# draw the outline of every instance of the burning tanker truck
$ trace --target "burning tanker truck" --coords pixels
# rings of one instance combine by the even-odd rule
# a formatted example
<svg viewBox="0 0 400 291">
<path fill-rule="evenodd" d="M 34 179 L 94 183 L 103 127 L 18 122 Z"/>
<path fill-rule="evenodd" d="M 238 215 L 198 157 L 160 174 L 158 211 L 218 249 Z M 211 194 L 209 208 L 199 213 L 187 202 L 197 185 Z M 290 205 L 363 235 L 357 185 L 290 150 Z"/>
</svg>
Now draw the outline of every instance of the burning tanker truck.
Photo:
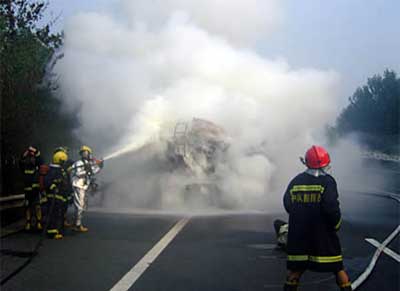
<svg viewBox="0 0 400 291">
<path fill-rule="evenodd" d="M 162 204 L 166 206 L 170 204 L 182 203 L 186 206 L 191 207 L 229 207 L 226 203 L 226 199 L 222 199 L 223 194 L 219 186 L 219 178 L 216 172 L 218 165 L 225 162 L 226 154 L 229 148 L 231 139 L 226 133 L 224 129 L 212 122 L 202 119 L 194 118 L 189 122 L 177 122 L 169 136 L 165 138 L 166 146 L 165 154 L 169 173 L 162 196 Z"/>
<path fill-rule="evenodd" d="M 100 194 L 96 205 L 106 207 L 126 207 L 130 205 L 141 208 L 167 209 L 232 208 L 233 204 L 224 194 L 220 186 L 223 180 L 219 170 L 227 165 L 227 156 L 231 139 L 223 128 L 212 122 L 194 117 L 192 120 L 163 124 L 160 131 L 157 135 L 140 144 L 123 148 L 106 157 L 106 160 L 115 159 L 115 162 L 110 162 L 108 167 L 109 171 L 103 178 Z M 112 195 L 104 195 L 104 193 L 112 193 Z"/>
</svg>

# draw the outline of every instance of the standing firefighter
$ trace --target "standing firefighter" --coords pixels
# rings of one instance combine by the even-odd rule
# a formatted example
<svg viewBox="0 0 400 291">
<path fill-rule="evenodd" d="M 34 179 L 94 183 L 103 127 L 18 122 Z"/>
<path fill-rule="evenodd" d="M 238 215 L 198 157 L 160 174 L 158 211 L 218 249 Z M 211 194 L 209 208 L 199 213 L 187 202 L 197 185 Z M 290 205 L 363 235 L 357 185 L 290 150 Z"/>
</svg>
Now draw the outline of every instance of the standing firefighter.
<svg viewBox="0 0 400 291">
<path fill-rule="evenodd" d="M 25 228 L 28 231 L 32 229 L 32 218 L 34 218 L 34 221 L 38 230 L 42 230 L 42 212 L 40 202 L 39 168 L 43 163 L 40 155 L 40 151 L 34 146 L 29 146 L 27 150 L 24 152 L 20 161 L 20 167 L 22 171 L 23 175 L 24 183 L 24 189 L 26 205 L 25 212 L 26 221 Z"/>
<path fill-rule="evenodd" d="M 287 262 L 288 276 L 283 290 L 288 291 L 297 290 L 301 275 L 308 269 L 319 272 L 331 272 L 335 274 L 337 283 L 342 291 L 352 290 L 348 275 L 344 270 L 341 248 L 337 233 L 341 224 L 341 214 L 339 206 L 337 186 L 334 178 L 328 174 L 330 159 L 328 152 L 320 146 L 312 146 L 306 153 L 304 162 L 308 169 L 294 178 L 289 184 L 284 196 L 284 206 L 289 215 L 289 226 L 287 248 L 288 257 Z"/>
<path fill-rule="evenodd" d="M 68 189 L 68 176 L 64 168 L 65 164 L 68 159 L 68 155 L 64 152 L 59 151 L 54 154 L 52 164 L 50 164 L 49 170 L 45 178 L 45 183 L 46 191 L 48 202 L 48 213 L 49 225 L 47 229 L 47 234 L 51 237 L 55 239 L 62 239 L 63 237 L 64 210 Z"/>
<path fill-rule="evenodd" d="M 87 232 L 88 228 L 84 227 L 82 224 L 82 220 L 83 212 L 86 208 L 86 194 L 90 188 L 95 186 L 93 176 L 99 172 L 103 166 L 103 160 L 95 160 L 92 155 L 92 151 L 90 147 L 84 145 L 80 149 L 79 153 L 81 157 L 81 159 L 75 162 L 72 166 L 71 179 L 72 177 L 72 184 L 74 192 L 74 203 L 76 210 L 76 218 L 74 230 L 81 232 Z"/>
<path fill-rule="evenodd" d="M 68 180 L 66 192 L 66 201 L 64 204 L 63 214 L 64 218 L 64 226 L 66 227 L 70 227 L 71 225 L 68 221 L 67 216 L 68 206 L 72 203 L 73 197 L 73 191 L 71 179 L 72 166 L 74 163 L 74 161 L 68 158 L 66 162 L 63 164 L 63 168 L 67 175 L 67 180 Z M 58 147 L 55 149 L 53 154 L 55 154 L 59 152 L 63 152 L 69 156 L 69 148 L 68 148 L 64 146 L 60 146 L 62 147 Z"/>
</svg>

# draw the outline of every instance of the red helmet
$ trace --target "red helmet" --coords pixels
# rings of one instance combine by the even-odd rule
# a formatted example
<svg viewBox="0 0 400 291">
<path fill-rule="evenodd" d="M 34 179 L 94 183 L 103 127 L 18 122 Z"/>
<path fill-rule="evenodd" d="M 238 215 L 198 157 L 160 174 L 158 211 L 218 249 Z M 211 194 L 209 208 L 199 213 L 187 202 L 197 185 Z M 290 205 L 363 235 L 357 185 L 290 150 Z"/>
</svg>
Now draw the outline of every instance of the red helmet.
<svg viewBox="0 0 400 291">
<path fill-rule="evenodd" d="M 316 169 L 323 168 L 329 165 L 330 161 L 330 157 L 328 153 L 323 147 L 314 145 L 309 149 L 308 149 L 305 155 L 305 162 L 307 167 L 312 169 Z"/>
</svg>

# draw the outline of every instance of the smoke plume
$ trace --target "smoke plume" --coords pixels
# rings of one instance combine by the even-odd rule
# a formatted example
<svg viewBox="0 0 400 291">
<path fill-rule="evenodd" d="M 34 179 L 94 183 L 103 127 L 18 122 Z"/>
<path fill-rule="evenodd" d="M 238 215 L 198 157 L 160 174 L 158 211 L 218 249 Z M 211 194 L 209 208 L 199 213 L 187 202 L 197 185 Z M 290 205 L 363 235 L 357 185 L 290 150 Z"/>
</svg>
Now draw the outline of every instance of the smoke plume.
<svg viewBox="0 0 400 291">
<path fill-rule="evenodd" d="M 270 58 L 257 52 L 257 43 L 268 42 L 268 34 L 279 27 L 280 22 L 284 20 L 279 1 L 269 0 L 202 1 L 162 0 L 156 1 L 121 1 L 112 13 L 89 12 L 76 15 L 68 20 L 65 30 L 64 58 L 56 64 L 55 71 L 60 77 L 62 98 L 71 110 L 79 108 L 78 114 L 82 124 L 77 133 L 84 142 L 94 147 L 96 151 L 109 157 L 102 175 L 109 194 L 108 205 L 115 207 L 181 207 L 182 202 L 176 196 L 187 177 L 169 173 L 163 155 L 163 146 L 157 143 L 177 121 L 198 118 L 208 120 L 224 128 L 232 142 L 224 162 L 215 170 L 222 179 L 217 183 L 231 207 L 242 209 L 264 209 L 275 201 L 280 201 L 287 182 L 302 166 L 297 160 L 311 144 L 324 142 L 317 138 L 326 124 L 331 123 L 337 115 L 336 92 L 338 77 L 334 72 L 307 68 L 294 70 L 284 59 Z"/>
</svg>

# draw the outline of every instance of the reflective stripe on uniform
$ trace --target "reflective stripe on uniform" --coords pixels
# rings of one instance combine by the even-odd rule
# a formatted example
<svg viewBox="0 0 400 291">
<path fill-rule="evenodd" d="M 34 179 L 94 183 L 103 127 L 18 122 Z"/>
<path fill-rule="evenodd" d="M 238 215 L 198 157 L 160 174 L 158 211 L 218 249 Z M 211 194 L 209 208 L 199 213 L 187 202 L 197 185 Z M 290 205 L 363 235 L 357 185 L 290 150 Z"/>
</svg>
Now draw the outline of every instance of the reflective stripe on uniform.
<svg viewBox="0 0 400 291">
<path fill-rule="evenodd" d="M 340 227 L 342 222 L 342 218 L 340 218 L 338 223 L 336 224 L 335 229 L 336 230 L 338 230 Z"/>
<path fill-rule="evenodd" d="M 288 255 L 288 261 L 310 261 L 320 263 L 328 263 L 341 262 L 343 259 L 341 255 L 337 256 L 317 256 L 299 255 Z"/>
<path fill-rule="evenodd" d="M 342 284 L 338 287 L 343 288 L 348 287 L 352 285 L 351 282 L 347 282 L 347 283 Z"/>
<path fill-rule="evenodd" d="M 54 198 L 60 200 L 62 200 L 64 202 L 68 201 L 61 195 L 53 194 L 47 194 L 47 198 Z"/>
<path fill-rule="evenodd" d="M 40 184 L 38 183 L 33 183 L 32 186 L 32 188 L 39 188 L 40 186 Z"/>
<path fill-rule="evenodd" d="M 309 256 L 307 255 L 288 255 L 288 260 L 291 261 L 308 261 Z"/>
<path fill-rule="evenodd" d="M 24 191 L 32 191 L 32 187 L 26 187 L 25 186 Z"/>
<path fill-rule="evenodd" d="M 24 170 L 24 174 L 34 174 L 35 172 L 35 170 Z"/>
<path fill-rule="evenodd" d="M 55 234 L 53 233 L 57 234 L 58 232 L 58 230 L 56 229 L 49 229 L 48 228 L 47 233 L 51 234 Z"/>
<path fill-rule="evenodd" d="M 295 185 L 290 189 L 290 193 L 297 192 L 318 192 L 323 193 L 324 189 L 325 188 L 321 185 Z"/>
<path fill-rule="evenodd" d="M 50 186 L 50 190 L 52 190 L 56 188 L 58 186 L 55 184 L 53 184 Z"/>
<path fill-rule="evenodd" d="M 343 259 L 341 255 L 337 256 L 309 256 L 309 260 L 313 262 L 322 263 L 328 263 L 341 262 Z"/>
<path fill-rule="evenodd" d="M 291 286 L 298 286 L 299 284 L 299 282 L 297 281 L 286 281 L 285 284 Z"/>
</svg>

